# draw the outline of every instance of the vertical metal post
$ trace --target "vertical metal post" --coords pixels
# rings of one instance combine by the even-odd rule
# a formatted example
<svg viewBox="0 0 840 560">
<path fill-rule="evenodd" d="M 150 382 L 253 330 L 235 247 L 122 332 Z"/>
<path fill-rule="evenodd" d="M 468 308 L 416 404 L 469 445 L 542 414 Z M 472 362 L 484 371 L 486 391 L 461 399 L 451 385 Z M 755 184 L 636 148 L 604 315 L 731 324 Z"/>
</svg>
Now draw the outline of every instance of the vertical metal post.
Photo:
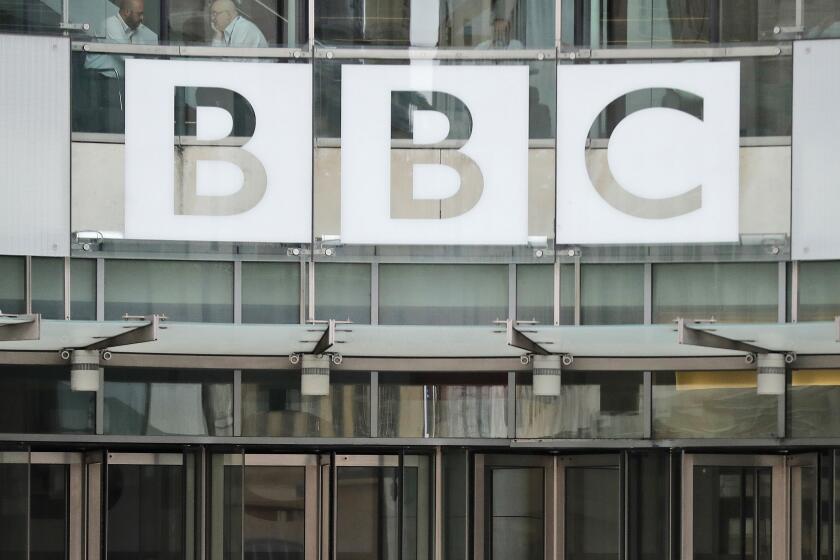
<svg viewBox="0 0 840 560">
<path fill-rule="evenodd" d="M 561 323 L 561 266 L 559 261 L 555 256 L 555 260 L 553 270 L 553 312 L 554 326 L 559 326 Z"/>
<path fill-rule="evenodd" d="M 105 321 L 105 258 L 96 258 L 96 321 Z"/>
<path fill-rule="evenodd" d="M 308 308 L 306 321 L 302 321 L 302 325 L 309 321 L 315 321 L 316 317 L 316 312 L 315 307 L 316 303 L 315 284 L 315 263 L 311 258 L 308 263 L 306 279 Z"/>
<path fill-rule="evenodd" d="M 405 449 L 401 448 L 399 453 L 398 460 L 397 487 L 398 487 L 397 506 L 397 527 L 398 531 L 397 540 L 397 545 L 398 549 L 397 556 L 397 560 L 403 560 L 403 554 L 404 510 L 404 481 L 405 459 Z"/>
<path fill-rule="evenodd" d="M 782 394 L 778 396 L 777 417 L 777 438 L 786 438 L 786 414 L 787 388 L 791 379 L 791 368 L 788 366 L 785 367 L 785 385 Z"/>
<path fill-rule="evenodd" d="M 799 261 L 793 261 L 790 263 L 791 269 L 791 314 L 790 321 L 797 324 L 799 316 Z"/>
<path fill-rule="evenodd" d="M 96 392 L 95 403 L 95 430 L 97 435 L 101 435 L 104 434 L 105 394 L 105 383 L 104 368 L 99 367 L 99 388 Z"/>
<path fill-rule="evenodd" d="M 619 494 L 619 509 L 621 517 L 621 521 L 619 527 L 619 560 L 624 560 L 628 557 L 629 549 L 629 450 L 623 450 L 619 455 L 619 481 L 620 485 Z"/>
<path fill-rule="evenodd" d="M 779 323 L 785 323 L 787 319 L 787 283 L 786 262 L 778 262 L 778 310 L 777 319 Z"/>
<path fill-rule="evenodd" d="M 581 268 L 580 255 L 575 256 L 574 265 L 574 325 L 579 326 L 581 323 Z"/>
<path fill-rule="evenodd" d="M 71 316 L 71 260 L 69 256 L 64 258 L 63 291 L 63 298 L 64 320 L 70 320 Z"/>
<path fill-rule="evenodd" d="M 287 19 L 286 27 L 287 31 L 287 47 L 292 48 L 296 46 L 297 42 L 297 0 L 286 0 L 285 5 L 287 9 L 285 14 Z"/>
<path fill-rule="evenodd" d="M 379 407 L 379 372 L 373 370 L 370 374 L 370 437 L 374 438 L 379 436 L 379 421 L 378 417 Z"/>
<path fill-rule="evenodd" d="M 32 256 L 25 256 L 25 283 L 24 287 L 25 307 L 25 314 L 32 314 Z"/>
<path fill-rule="evenodd" d="M 237 260 L 233 262 L 233 321 L 236 325 L 242 323 L 242 261 Z"/>
<path fill-rule="evenodd" d="M 510 440 L 516 438 L 516 372 L 509 370 L 507 380 L 507 391 L 506 395 L 507 407 L 506 415 L 507 425 L 507 436 Z"/>
<path fill-rule="evenodd" d="M 308 49 L 313 59 L 313 68 L 315 60 L 314 54 L 315 36 L 315 10 L 314 5 L 316 0 L 308 0 Z"/>
<path fill-rule="evenodd" d="M 236 438 L 242 435 L 242 370 L 234 370 L 233 395 L 233 434 Z"/>
<path fill-rule="evenodd" d="M 432 560 L 443 560 L 443 547 L 442 543 L 443 535 L 443 455 L 442 448 L 439 446 L 435 448 L 434 462 L 434 482 L 433 533 L 433 549 Z"/>
<path fill-rule="evenodd" d="M 379 265 L 376 261 L 371 264 L 371 299 L 370 303 L 371 315 L 371 325 L 379 325 Z"/>
<path fill-rule="evenodd" d="M 63 25 L 70 24 L 70 0 L 62 0 L 62 14 L 61 20 Z"/>
<path fill-rule="evenodd" d="M 508 269 L 508 318 L 514 321 L 517 319 L 517 271 L 516 264 L 509 264 Z"/>
<path fill-rule="evenodd" d="M 643 426 L 643 438 L 649 439 L 653 436 L 652 421 L 653 417 L 652 404 L 652 371 L 643 371 L 643 397 L 642 402 L 643 410 L 642 412 L 644 425 Z"/>
<path fill-rule="evenodd" d="M 653 286 L 652 271 L 652 263 L 644 263 L 644 292 L 643 296 L 644 300 L 644 324 L 648 325 L 652 323 L 653 307 L 652 309 L 653 299 L 653 294 L 652 290 Z"/>
</svg>

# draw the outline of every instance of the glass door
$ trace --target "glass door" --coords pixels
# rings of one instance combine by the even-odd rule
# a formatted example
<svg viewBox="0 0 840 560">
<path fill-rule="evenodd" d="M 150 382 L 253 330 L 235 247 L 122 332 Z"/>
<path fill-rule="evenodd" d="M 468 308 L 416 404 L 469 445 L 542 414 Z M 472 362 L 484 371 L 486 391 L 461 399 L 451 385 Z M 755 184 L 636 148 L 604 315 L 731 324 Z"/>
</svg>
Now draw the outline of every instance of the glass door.
<svg viewBox="0 0 840 560">
<path fill-rule="evenodd" d="M 721 455 L 685 454 L 683 462 L 682 521 L 682 560 L 783 560 L 786 555 L 786 504 L 785 461 L 783 456 L 751 455 Z"/>
<path fill-rule="evenodd" d="M 787 457 L 789 486 L 790 490 L 789 506 L 790 518 L 790 560 L 818 560 L 819 554 L 818 530 L 819 526 L 819 497 L 818 488 L 819 482 L 818 457 L 816 453 L 811 454 L 793 455 Z"/>
</svg>

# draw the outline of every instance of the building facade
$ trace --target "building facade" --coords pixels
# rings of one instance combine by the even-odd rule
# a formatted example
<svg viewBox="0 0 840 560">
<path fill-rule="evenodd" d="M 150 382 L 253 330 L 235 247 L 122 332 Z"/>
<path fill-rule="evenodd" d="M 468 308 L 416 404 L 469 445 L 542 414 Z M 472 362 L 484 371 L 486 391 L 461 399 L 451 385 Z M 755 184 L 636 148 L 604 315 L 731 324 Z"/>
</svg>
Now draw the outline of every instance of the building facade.
<svg viewBox="0 0 840 560">
<path fill-rule="evenodd" d="M 0 329 L 0 559 L 89 560 L 543 560 L 824 560 L 840 558 L 840 266 L 840 137 L 840 8 L 834 0 L 673 1 L 669 0 L 124 0 L 0 0 Z"/>
</svg>

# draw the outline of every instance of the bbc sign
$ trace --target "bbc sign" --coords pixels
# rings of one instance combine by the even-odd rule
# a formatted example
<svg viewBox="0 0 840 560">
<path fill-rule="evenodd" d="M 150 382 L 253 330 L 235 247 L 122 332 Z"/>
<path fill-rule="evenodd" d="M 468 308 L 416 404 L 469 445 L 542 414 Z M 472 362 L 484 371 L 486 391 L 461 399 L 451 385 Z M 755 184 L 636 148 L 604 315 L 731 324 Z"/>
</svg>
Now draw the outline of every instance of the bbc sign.
<svg viewBox="0 0 840 560">
<path fill-rule="evenodd" d="M 343 65 L 341 89 L 341 242 L 347 244 L 526 245 L 528 237 L 529 72 L 526 65 Z M 312 225 L 312 73 L 308 65 L 128 59 L 126 77 L 125 236 L 134 239 L 308 243 Z M 739 163 L 739 62 L 557 66 L 556 242 L 560 244 L 604 244 L 734 242 L 738 241 Z M 622 119 L 608 127 L 607 163 L 597 166 L 587 144 L 591 127 L 605 124 L 615 103 L 622 103 Z M 174 101 L 178 96 L 195 110 L 195 139 L 188 150 L 174 141 Z M 205 101 L 207 91 L 226 94 L 234 101 L 226 108 Z M 404 133 L 396 150 L 395 129 Z"/>
</svg>

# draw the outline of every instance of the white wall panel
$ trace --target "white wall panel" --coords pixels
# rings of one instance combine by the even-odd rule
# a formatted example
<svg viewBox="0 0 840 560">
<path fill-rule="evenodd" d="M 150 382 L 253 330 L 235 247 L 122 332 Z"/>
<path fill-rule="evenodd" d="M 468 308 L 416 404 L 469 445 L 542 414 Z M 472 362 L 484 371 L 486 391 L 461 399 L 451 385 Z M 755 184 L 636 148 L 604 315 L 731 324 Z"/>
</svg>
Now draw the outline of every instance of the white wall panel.
<svg viewBox="0 0 840 560">
<path fill-rule="evenodd" d="M 0 35 L 0 203 L 3 218 L 0 222 L 0 254 L 16 254 L 64 256 L 69 255 L 70 181 L 70 43 L 67 38 L 12 35 Z"/>
</svg>

